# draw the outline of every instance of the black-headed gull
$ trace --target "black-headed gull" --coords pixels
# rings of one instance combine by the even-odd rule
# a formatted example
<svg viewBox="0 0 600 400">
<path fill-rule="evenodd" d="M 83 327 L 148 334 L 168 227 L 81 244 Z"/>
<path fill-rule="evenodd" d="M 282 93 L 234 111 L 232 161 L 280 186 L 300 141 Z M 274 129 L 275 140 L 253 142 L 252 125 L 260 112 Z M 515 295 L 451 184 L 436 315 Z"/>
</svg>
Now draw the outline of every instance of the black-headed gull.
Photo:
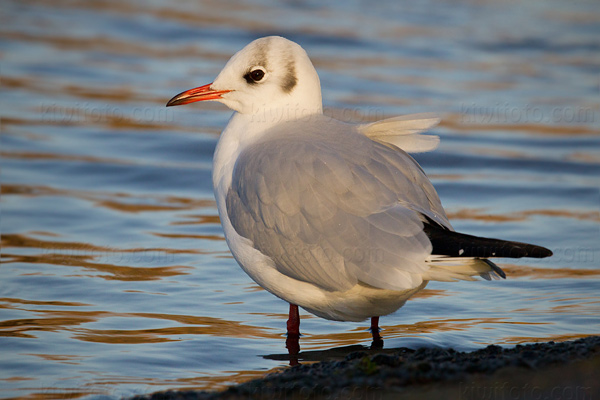
<svg viewBox="0 0 600 400">
<path fill-rule="evenodd" d="M 255 40 L 232 57 L 213 83 L 180 93 L 169 101 L 167 107 L 207 100 L 219 101 L 235 111 L 217 144 L 213 164 L 213 182 L 218 210 L 229 248 L 242 269 L 264 289 L 290 303 L 288 337 L 299 336 L 298 306 L 322 318 L 343 321 L 360 321 L 370 318 L 374 339 L 379 340 L 378 317 L 394 312 L 430 281 L 472 280 L 474 276 L 505 278 L 505 274 L 488 257 L 547 257 L 553 253 L 548 249 L 530 244 L 477 237 L 455 232 L 448 220 L 435 189 L 418 163 L 407 153 L 432 150 L 437 146 L 438 137 L 419 133 L 439 123 L 439 119 L 426 115 L 409 115 L 361 125 L 345 123 L 323 115 L 319 77 L 306 52 L 297 44 L 284 38 L 271 36 Z"/>
</svg>

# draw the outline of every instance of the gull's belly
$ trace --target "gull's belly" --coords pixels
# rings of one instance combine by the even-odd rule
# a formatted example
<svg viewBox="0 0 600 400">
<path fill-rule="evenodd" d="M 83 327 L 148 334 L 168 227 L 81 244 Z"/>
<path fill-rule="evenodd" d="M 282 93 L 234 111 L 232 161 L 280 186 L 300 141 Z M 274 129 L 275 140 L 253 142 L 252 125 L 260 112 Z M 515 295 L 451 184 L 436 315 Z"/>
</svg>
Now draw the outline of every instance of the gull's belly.
<svg viewBox="0 0 600 400">
<path fill-rule="evenodd" d="M 253 247 L 252 242 L 238 234 L 233 227 L 227 214 L 224 196 L 217 196 L 217 204 L 227 243 L 234 257 L 243 270 L 258 284 L 263 288 L 274 295 L 290 303 L 298 305 L 310 313 L 329 320 L 350 321 L 362 321 L 370 317 L 387 315 L 394 312 L 399 308 L 413 295 L 425 287 L 428 281 L 425 281 L 419 286 L 411 289 L 399 291 L 381 289 L 359 283 L 344 291 L 331 291 L 325 290 L 309 282 L 301 281 L 283 274 L 278 271 L 273 260 Z"/>
</svg>

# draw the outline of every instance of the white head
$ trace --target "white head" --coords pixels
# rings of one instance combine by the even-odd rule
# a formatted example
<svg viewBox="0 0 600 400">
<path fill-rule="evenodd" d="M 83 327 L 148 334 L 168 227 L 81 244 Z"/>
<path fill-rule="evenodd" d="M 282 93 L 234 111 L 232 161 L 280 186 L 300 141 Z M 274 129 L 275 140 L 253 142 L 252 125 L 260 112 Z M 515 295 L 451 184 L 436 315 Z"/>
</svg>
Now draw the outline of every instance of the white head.
<svg viewBox="0 0 600 400">
<path fill-rule="evenodd" d="M 322 102 L 319 78 L 306 52 L 297 44 L 282 37 L 271 36 L 258 39 L 250 43 L 230 59 L 213 83 L 180 93 L 168 102 L 167 106 L 181 105 L 197 101 L 210 100 L 218 101 L 239 113 L 252 115 L 277 110 L 280 119 L 283 111 L 288 116 L 283 119 L 291 119 L 322 112 Z"/>
</svg>

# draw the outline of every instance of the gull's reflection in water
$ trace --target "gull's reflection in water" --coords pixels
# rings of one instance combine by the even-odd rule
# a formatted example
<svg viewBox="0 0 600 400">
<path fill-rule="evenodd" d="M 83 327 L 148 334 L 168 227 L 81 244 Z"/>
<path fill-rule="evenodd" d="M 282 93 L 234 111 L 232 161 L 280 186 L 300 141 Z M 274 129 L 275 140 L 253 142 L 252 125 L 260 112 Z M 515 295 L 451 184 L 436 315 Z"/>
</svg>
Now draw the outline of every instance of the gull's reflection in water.
<svg viewBox="0 0 600 400">
<path fill-rule="evenodd" d="M 367 354 L 374 353 L 387 353 L 389 354 L 401 352 L 413 352 L 416 350 L 405 347 L 383 349 L 383 341 L 378 333 L 378 339 L 372 341 L 370 346 L 360 345 L 355 345 L 341 346 L 323 350 L 300 351 L 299 339 L 287 337 L 286 342 L 287 353 L 263 355 L 264 359 L 280 361 L 289 361 L 290 366 L 298 365 L 302 362 L 315 362 L 337 360 L 344 360 L 349 354 L 358 352 Z"/>
<path fill-rule="evenodd" d="M 300 339 L 301 335 L 292 335 L 288 334 L 286 338 L 285 345 L 289 354 L 276 354 L 263 356 L 265 359 L 280 360 L 289 360 L 289 365 L 292 366 L 298 365 L 300 360 L 305 361 L 321 361 L 342 358 L 353 352 L 370 350 L 375 351 L 383 350 L 384 342 L 380 334 L 380 327 L 372 328 L 369 328 L 372 334 L 373 339 L 370 346 L 356 345 L 337 347 L 325 350 L 313 351 L 304 352 L 300 353 Z M 392 351 L 397 351 L 397 348 Z"/>
</svg>

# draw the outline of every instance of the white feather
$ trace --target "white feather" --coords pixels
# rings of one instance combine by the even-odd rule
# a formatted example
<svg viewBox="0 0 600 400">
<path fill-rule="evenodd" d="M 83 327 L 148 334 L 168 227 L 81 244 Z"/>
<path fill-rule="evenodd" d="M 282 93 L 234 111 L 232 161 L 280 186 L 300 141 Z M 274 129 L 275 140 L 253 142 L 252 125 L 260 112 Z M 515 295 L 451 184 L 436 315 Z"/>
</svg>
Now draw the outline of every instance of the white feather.
<svg viewBox="0 0 600 400">
<path fill-rule="evenodd" d="M 359 132 L 373 140 L 385 144 L 391 144 L 409 153 L 417 153 L 431 151 L 438 147 L 440 138 L 435 135 L 423 135 L 419 133 L 429 130 L 440 122 L 440 118 L 430 113 L 422 113 L 420 114 L 411 114 L 387 119 L 364 125 L 358 127 Z"/>
<path fill-rule="evenodd" d="M 475 280 L 473 276 L 479 276 L 485 280 L 502 279 L 484 260 L 475 258 L 463 257 L 456 257 L 438 256 L 432 255 L 427 258 L 427 262 L 431 268 L 423 275 L 423 280 L 444 281 L 469 280 Z"/>
</svg>

